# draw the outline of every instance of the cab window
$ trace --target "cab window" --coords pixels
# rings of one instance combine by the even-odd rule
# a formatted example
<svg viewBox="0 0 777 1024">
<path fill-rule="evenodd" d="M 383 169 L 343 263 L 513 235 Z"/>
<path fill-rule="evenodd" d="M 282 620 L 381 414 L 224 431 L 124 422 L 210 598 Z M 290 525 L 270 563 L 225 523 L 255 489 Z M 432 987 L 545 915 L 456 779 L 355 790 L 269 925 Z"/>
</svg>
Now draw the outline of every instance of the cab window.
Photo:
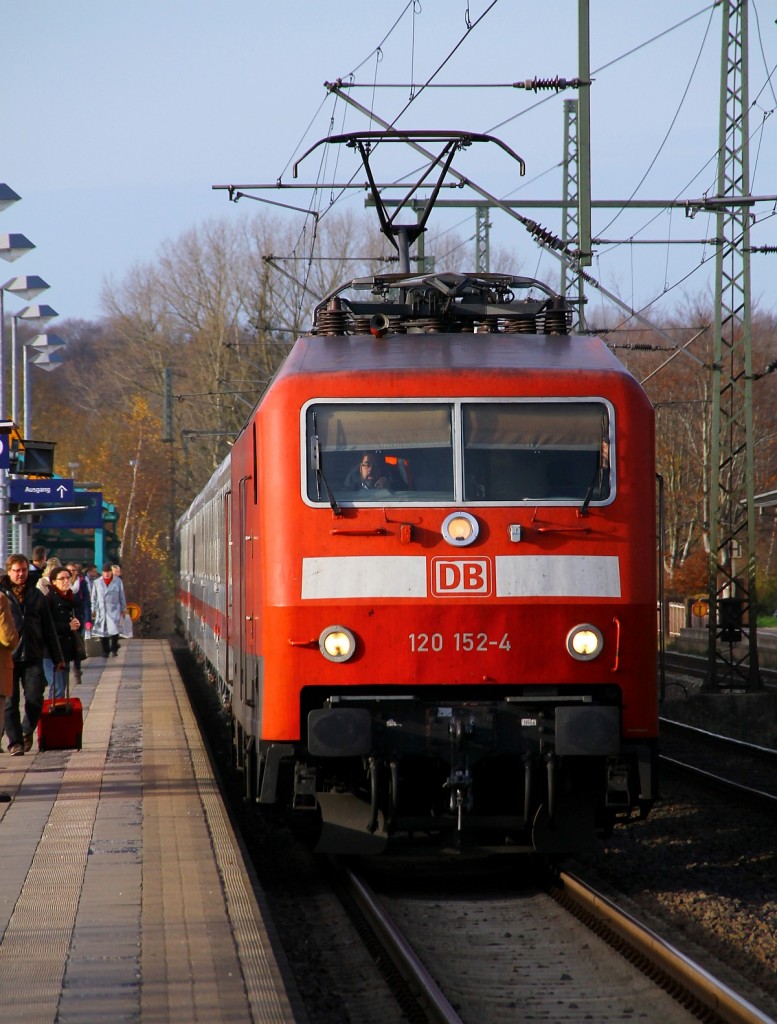
<svg viewBox="0 0 777 1024">
<path fill-rule="evenodd" d="M 476 403 L 464 405 L 462 415 L 465 498 L 469 500 L 501 501 L 564 500 L 603 500 L 609 497 L 609 419 L 606 406 L 596 402 L 550 402 Z"/>
<path fill-rule="evenodd" d="M 392 499 L 411 502 L 450 501 L 454 496 L 453 484 L 452 411 L 448 403 L 364 403 L 355 404 L 318 404 L 309 408 L 306 415 L 308 448 L 307 485 L 308 497 L 313 500 L 328 500 L 327 490 L 339 500 L 385 502 Z"/>
</svg>

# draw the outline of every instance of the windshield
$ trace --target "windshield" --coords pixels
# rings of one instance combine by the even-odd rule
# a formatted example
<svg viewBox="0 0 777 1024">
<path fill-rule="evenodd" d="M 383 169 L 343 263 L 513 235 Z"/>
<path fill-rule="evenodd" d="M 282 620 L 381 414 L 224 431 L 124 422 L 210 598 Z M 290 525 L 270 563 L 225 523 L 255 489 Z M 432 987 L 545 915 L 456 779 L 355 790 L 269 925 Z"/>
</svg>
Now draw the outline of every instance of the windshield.
<svg viewBox="0 0 777 1024">
<path fill-rule="evenodd" d="M 609 425 L 606 407 L 599 403 L 557 402 L 523 402 L 465 405 L 463 411 L 465 497 L 470 500 L 497 500 L 586 499 L 589 487 L 593 487 L 592 499 L 599 500 L 609 497 L 609 473 L 599 472 L 609 468 Z"/>
<path fill-rule="evenodd" d="M 309 404 L 305 412 L 306 486 L 308 499 L 313 502 L 391 503 L 510 502 L 572 503 L 605 501 L 610 498 L 611 426 L 607 404 L 598 400 L 392 402 L 366 401 Z"/>
</svg>

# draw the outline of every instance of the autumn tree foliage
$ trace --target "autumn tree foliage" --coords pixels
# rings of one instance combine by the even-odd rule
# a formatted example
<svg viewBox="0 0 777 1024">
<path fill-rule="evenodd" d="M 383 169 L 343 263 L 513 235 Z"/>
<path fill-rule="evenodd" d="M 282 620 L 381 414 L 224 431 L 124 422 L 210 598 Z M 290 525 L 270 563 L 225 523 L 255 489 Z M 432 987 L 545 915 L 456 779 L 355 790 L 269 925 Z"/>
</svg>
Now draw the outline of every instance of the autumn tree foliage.
<svg viewBox="0 0 777 1024">
<path fill-rule="evenodd" d="M 661 319 L 660 325 L 676 345 L 646 329 L 619 331 L 607 336 L 617 353 L 645 387 L 656 409 L 657 471 L 662 476 L 665 496 L 664 567 L 667 591 L 684 597 L 707 591 L 709 575 L 710 481 L 717 468 L 710 465 L 711 420 L 712 410 L 713 310 L 702 304 L 689 304 L 681 316 Z M 777 376 L 767 371 L 777 355 L 777 324 L 771 315 L 756 313 L 753 319 L 752 340 L 754 424 L 754 489 L 756 494 L 777 489 Z M 768 594 L 770 580 L 777 579 L 777 546 L 775 542 L 775 517 L 773 512 L 758 518 L 757 569 L 763 583 L 758 590 Z"/>
</svg>

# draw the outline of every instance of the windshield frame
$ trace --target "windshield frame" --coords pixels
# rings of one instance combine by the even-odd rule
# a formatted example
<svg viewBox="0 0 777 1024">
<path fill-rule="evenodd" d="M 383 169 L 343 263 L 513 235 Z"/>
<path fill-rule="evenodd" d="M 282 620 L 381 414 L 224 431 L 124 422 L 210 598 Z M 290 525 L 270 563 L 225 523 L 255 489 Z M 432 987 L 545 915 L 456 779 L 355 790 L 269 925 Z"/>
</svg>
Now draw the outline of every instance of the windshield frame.
<svg viewBox="0 0 777 1024">
<path fill-rule="evenodd" d="M 417 506 L 446 508 L 451 507 L 581 507 L 582 497 L 499 499 L 465 497 L 464 464 L 464 408 L 473 405 L 593 404 L 606 408 L 608 429 L 606 442 L 609 450 L 609 494 L 603 499 L 593 498 L 586 503 L 588 508 L 606 507 L 615 500 L 617 493 L 617 456 L 615 411 L 611 402 L 603 396 L 472 396 L 453 398 L 435 396 L 405 397 L 372 396 L 368 397 L 319 397 L 306 401 L 300 411 L 300 488 L 304 504 L 314 508 L 330 507 L 329 488 L 339 506 L 360 508 Z M 387 490 L 376 492 L 375 497 L 360 499 L 350 492 L 343 489 L 339 472 L 332 481 L 327 472 L 326 452 L 319 449 L 320 473 L 315 472 L 313 457 L 315 442 L 312 427 L 309 435 L 308 426 L 313 420 L 312 414 L 319 406 L 340 406 L 395 405 L 405 407 L 412 405 L 438 405 L 450 410 L 452 435 L 450 450 L 453 461 L 453 489 L 450 497 L 428 500 L 421 491 L 415 498 L 411 489 L 396 494 Z M 354 462 L 362 449 L 353 448 Z M 314 495 L 318 476 L 320 495 Z"/>
</svg>

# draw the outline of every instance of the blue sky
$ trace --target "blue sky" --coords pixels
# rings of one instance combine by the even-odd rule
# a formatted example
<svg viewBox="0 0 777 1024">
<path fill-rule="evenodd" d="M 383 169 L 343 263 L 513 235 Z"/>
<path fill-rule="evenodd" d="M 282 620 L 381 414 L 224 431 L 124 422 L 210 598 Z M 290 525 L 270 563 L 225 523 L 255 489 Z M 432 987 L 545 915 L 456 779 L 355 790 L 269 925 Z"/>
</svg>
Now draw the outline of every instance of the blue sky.
<svg viewBox="0 0 777 1024">
<path fill-rule="evenodd" d="M 66 317 L 99 318 L 104 283 L 120 283 L 132 265 L 153 261 L 162 244 L 210 218 L 242 221 L 262 209 L 255 203 L 230 204 L 214 183 L 291 180 L 290 162 L 326 133 L 370 128 L 365 117 L 328 95 L 322 83 L 351 74 L 362 84 L 425 82 L 449 57 L 435 83 L 499 83 L 577 74 L 577 1 L 487 0 L 329 0 L 124 0 L 31 0 L 3 17 L 0 53 L 4 74 L 0 116 L 0 177 L 24 199 L 0 215 L 0 232 L 23 232 L 38 248 L 0 273 L 41 275 L 52 287 L 42 298 Z M 702 0 L 655 0 L 650 5 L 620 0 L 591 0 L 592 116 L 592 194 L 598 198 L 693 198 L 714 190 L 721 38 L 720 10 Z M 455 165 L 495 195 L 560 198 L 564 100 L 573 93 L 532 95 L 520 89 L 426 89 L 396 122 L 407 129 L 452 128 L 494 133 L 526 159 L 526 178 L 490 147 L 466 152 Z M 627 302 L 643 306 L 665 293 L 662 308 L 707 291 L 712 277 L 711 248 L 694 243 L 601 246 L 591 273 Z M 754 195 L 777 194 L 777 120 L 772 116 L 777 88 L 777 33 L 773 4 L 750 0 L 751 163 Z M 715 235 L 715 219 L 639 212 L 594 214 L 594 234 L 610 239 L 710 238 Z M 540 252 L 516 224 L 497 212 L 493 217 L 492 243 L 515 251 L 519 273 L 557 280 L 558 264 Z M 408 89 L 354 89 L 354 98 L 391 122 L 409 101 Z M 754 296 L 762 306 L 774 310 L 776 256 L 753 256 Z M 777 244 L 772 206 L 758 206 L 752 244 Z M 440 211 L 432 226 L 469 236 L 474 221 L 464 212 Z M 533 210 L 528 214 L 558 232 L 559 213 Z M 336 171 L 340 179 L 357 168 L 347 153 Z M 312 181 L 318 162 L 304 163 L 301 178 Z M 418 164 L 408 153 L 404 171 Z M 348 202 L 363 206 L 357 193 Z"/>
</svg>

